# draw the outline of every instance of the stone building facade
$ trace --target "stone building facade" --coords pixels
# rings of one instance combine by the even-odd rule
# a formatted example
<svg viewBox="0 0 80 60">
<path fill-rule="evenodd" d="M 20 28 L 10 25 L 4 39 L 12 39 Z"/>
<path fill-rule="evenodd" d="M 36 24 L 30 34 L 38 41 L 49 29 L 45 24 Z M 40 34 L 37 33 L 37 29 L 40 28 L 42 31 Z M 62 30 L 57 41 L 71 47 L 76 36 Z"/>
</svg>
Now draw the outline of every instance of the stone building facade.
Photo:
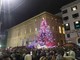
<svg viewBox="0 0 80 60">
<path fill-rule="evenodd" d="M 74 43 L 78 44 L 79 43 L 80 44 L 79 40 L 80 42 L 80 0 L 76 0 L 76 1 L 70 3 L 66 5 L 62 6 L 61 10 L 62 12 L 63 23 L 65 28 L 65 38 L 67 43 Z"/>
<path fill-rule="evenodd" d="M 54 32 L 54 34 L 56 38 L 55 38 L 58 43 L 58 44 L 62 44 L 65 43 L 64 34 L 65 33 L 64 30 L 62 23 L 62 22 L 61 18 L 52 14 L 47 12 L 44 12 L 42 13 L 27 20 L 13 27 L 8 30 L 7 46 L 8 47 L 24 46 L 25 46 L 27 42 L 29 43 L 36 38 L 37 35 L 39 31 L 41 22 L 43 19 L 44 18 L 47 22 L 48 26 L 49 25 L 52 32 L 53 34 Z"/>
</svg>

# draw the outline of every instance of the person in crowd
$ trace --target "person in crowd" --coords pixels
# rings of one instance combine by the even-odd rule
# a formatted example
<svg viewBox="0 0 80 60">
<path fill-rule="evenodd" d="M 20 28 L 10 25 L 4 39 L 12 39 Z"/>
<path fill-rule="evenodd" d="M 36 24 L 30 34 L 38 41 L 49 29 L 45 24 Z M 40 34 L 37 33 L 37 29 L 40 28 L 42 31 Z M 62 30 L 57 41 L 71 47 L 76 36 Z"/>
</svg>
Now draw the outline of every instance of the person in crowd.
<svg viewBox="0 0 80 60">
<path fill-rule="evenodd" d="M 54 55 L 53 53 L 51 60 L 56 60 L 55 56 Z"/>
<path fill-rule="evenodd" d="M 64 53 L 64 58 L 67 60 L 75 60 L 75 53 L 72 49 L 68 49 L 68 51 Z"/>
<path fill-rule="evenodd" d="M 32 56 L 28 50 L 24 58 L 24 60 L 32 60 Z"/>
<path fill-rule="evenodd" d="M 15 60 L 21 60 L 21 57 L 20 52 L 16 52 L 15 56 Z"/>
<path fill-rule="evenodd" d="M 47 59 L 45 55 L 42 55 L 39 60 L 47 60 Z"/>
<path fill-rule="evenodd" d="M 80 51 L 77 47 L 76 54 L 76 59 L 79 60 L 80 60 Z"/>
<path fill-rule="evenodd" d="M 38 50 L 37 49 L 36 53 L 35 57 L 36 55 L 36 60 L 39 60 L 41 56 L 40 54 L 41 52 L 42 51 Z"/>
<path fill-rule="evenodd" d="M 72 60 L 75 60 L 75 53 L 72 48 L 71 50 L 70 48 L 69 55 L 71 56 Z"/>
<path fill-rule="evenodd" d="M 23 53 L 22 56 L 22 60 L 24 60 L 24 58 L 26 54 L 27 53 Z"/>
<path fill-rule="evenodd" d="M 10 56 L 11 58 L 11 60 L 15 60 L 15 53 L 13 51 Z"/>
<path fill-rule="evenodd" d="M 56 53 L 57 57 L 56 55 L 56 60 L 63 60 L 63 56 L 62 56 L 61 52 L 57 51 L 57 55 Z"/>
</svg>

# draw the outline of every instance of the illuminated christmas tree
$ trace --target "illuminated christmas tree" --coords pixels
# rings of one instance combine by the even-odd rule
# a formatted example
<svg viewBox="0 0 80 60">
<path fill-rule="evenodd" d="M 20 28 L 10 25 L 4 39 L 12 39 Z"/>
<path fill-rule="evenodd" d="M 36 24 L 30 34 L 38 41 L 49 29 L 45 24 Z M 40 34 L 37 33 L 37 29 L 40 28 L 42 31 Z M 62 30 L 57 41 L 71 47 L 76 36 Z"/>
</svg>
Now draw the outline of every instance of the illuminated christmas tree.
<svg viewBox="0 0 80 60">
<path fill-rule="evenodd" d="M 56 46 L 56 42 L 54 37 L 52 36 L 54 36 L 50 29 L 50 27 L 47 23 L 45 19 L 43 17 L 43 19 L 40 25 L 40 29 L 38 34 L 36 38 L 38 39 L 36 39 L 32 42 L 30 46 L 33 46 L 38 48 L 41 47 L 39 48 L 44 47 L 51 48 Z"/>
<path fill-rule="evenodd" d="M 43 46 L 52 47 L 56 45 L 55 38 L 54 38 L 52 33 L 50 29 L 50 27 L 47 23 L 45 19 L 43 18 L 42 22 L 41 23 L 39 33 L 37 41 L 39 45 L 40 43 L 40 46 Z"/>
</svg>

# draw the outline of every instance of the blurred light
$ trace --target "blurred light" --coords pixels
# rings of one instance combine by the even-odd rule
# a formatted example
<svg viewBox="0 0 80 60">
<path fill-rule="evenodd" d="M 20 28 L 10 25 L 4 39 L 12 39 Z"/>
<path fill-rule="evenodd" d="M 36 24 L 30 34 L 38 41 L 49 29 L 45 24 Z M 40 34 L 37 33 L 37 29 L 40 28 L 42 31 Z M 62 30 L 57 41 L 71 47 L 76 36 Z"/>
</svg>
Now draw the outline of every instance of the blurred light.
<svg viewBox="0 0 80 60">
<path fill-rule="evenodd" d="M 63 34 L 65 34 L 65 30 L 63 26 L 62 28 Z"/>
<path fill-rule="evenodd" d="M 35 31 L 37 31 L 37 28 L 35 28 Z"/>
<path fill-rule="evenodd" d="M 68 26 L 68 24 L 65 25 Z"/>
<path fill-rule="evenodd" d="M 61 31 L 61 26 L 59 26 L 59 33 L 63 33 Z"/>
<path fill-rule="evenodd" d="M 2 6 L 2 0 L 0 0 L 0 6 Z"/>
<path fill-rule="evenodd" d="M 0 49 L 2 46 L 3 45 L 0 45 Z"/>
<path fill-rule="evenodd" d="M 73 11 L 77 10 L 77 7 L 75 6 L 71 9 L 73 9 Z"/>
<path fill-rule="evenodd" d="M 2 0 L 3 5 L 5 3 L 13 3 L 17 0 Z"/>
<path fill-rule="evenodd" d="M 43 17 L 42 19 L 44 20 L 46 18 Z"/>
<path fill-rule="evenodd" d="M 73 8 L 73 11 L 77 10 L 75 9 L 77 8 Z"/>
<path fill-rule="evenodd" d="M 76 24 L 80 23 L 78 22 L 80 21 L 76 21 Z"/>
<path fill-rule="evenodd" d="M 2 6 L 2 11 L 5 10 L 6 12 L 6 10 L 10 11 L 14 10 L 19 7 L 23 5 L 22 4 L 26 3 L 25 2 L 25 0 L 0 0 L 0 5 L 2 5 L 1 8 Z"/>
<path fill-rule="evenodd" d="M 2 4 L 2 0 L 0 0 L 0 14 L 1 12 Z"/>
</svg>

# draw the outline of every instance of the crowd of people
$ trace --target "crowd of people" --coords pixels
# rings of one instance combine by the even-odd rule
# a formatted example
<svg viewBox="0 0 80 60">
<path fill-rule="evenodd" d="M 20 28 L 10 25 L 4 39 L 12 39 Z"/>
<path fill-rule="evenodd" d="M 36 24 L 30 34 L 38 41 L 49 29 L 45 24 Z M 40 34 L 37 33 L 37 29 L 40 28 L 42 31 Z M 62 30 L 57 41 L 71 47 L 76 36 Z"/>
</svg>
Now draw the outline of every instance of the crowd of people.
<svg viewBox="0 0 80 60">
<path fill-rule="evenodd" d="M 40 49 L 36 49 L 32 48 L 31 50 L 31 48 L 21 47 L 14 47 L 16 48 L 11 48 L 0 50 L 0 60 L 76 60 L 74 59 L 80 60 L 79 58 L 80 56 L 80 51 L 77 47 L 77 49 L 71 48 L 66 48 L 62 47 L 52 48 L 45 49 L 45 48 Z"/>
</svg>

